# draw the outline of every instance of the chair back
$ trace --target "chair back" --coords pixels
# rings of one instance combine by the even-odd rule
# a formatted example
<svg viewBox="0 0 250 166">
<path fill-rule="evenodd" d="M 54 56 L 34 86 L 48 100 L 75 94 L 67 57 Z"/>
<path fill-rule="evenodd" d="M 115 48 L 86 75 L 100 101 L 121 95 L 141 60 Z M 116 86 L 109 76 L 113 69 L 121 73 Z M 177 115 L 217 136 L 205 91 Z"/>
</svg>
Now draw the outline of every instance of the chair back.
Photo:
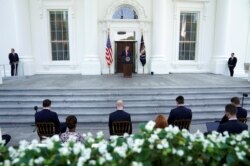
<svg viewBox="0 0 250 166">
<path fill-rule="evenodd" d="M 189 130 L 190 125 L 191 121 L 192 120 L 187 119 L 184 119 L 180 120 L 175 120 L 174 122 L 174 126 L 178 126 L 180 130 L 185 129 Z"/>
<path fill-rule="evenodd" d="M 41 141 L 44 138 L 49 137 L 53 137 L 51 136 L 55 135 L 55 126 L 53 122 L 38 122 L 36 123 L 37 129 L 37 133 L 40 138 Z"/>
<path fill-rule="evenodd" d="M 241 123 L 246 123 L 247 122 L 247 118 L 238 118 L 238 121 L 243 122 Z"/>
<path fill-rule="evenodd" d="M 130 133 L 131 129 L 131 122 L 129 121 L 114 121 L 116 122 L 112 122 L 112 131 L 113 135 L 116 135 L 121 136 L 125 134 L 123 133 Z"/>
</svg>

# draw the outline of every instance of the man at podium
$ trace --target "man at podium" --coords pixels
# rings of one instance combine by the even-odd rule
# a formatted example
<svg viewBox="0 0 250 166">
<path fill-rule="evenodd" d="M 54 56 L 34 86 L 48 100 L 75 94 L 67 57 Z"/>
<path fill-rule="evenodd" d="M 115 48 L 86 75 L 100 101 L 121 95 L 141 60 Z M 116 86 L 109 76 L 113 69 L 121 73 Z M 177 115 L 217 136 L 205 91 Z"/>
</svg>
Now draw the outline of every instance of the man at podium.
<svg viewBox="0 0 250 166">
<path fill-rule="evenodd" d="M 122 59 L 123 69 L 124 77 L 127 78 L 132 77 L 132 72 L 133 58 L 132 54 L 129 49 L 129 46 L 126 46 L 124 51 L 123 51 L 121 55 Z"/>
</svg>

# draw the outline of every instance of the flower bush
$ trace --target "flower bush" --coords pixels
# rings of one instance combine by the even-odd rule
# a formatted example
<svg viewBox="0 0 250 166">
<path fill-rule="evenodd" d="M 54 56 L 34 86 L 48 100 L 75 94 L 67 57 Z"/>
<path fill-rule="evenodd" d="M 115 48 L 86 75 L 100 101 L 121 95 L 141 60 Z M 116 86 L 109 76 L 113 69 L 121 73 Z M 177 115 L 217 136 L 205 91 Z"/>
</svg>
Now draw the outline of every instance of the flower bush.
<svg viewBox="0 0 250 166">
<path fill-rule="evenodd" d="M 9 147 L 8 149 L 0 142 L 0 165 L 8 166 L 13 165 L 23 166 L 44 165 L 54 166 L 59 165 L 82 166 L 102 165 L 109 166 L 134 166 L 189 165 L 250 165 L 250 134 L 247 130 L 238 135 L 228 135 L 228 133 L 221 134 L 214 132 L 206 137 L 198 131 L 194 135 L 185 130 L 180 131 L 177 127 L 170 126 L 164 129 L 154 129 L 154 122 L 150 121 L 146 125 L 142 125 L 139 133 L 131 135 L 126 134 L 122 137 L 112 136 L 110 140 L 106 140 L 102 132 L 97 133 L 95 137 L 90 133 L 83 135 L 85 139 L 84 143 L 75 142 L 74 138 L 72 138 L 66 143 L 62 144 L 58 136 L 55 136 L 40 143 L 36 140 L 33 140 L 30 144 L 26 141 L 21 141 L 18 148 Z"/>
</svg>

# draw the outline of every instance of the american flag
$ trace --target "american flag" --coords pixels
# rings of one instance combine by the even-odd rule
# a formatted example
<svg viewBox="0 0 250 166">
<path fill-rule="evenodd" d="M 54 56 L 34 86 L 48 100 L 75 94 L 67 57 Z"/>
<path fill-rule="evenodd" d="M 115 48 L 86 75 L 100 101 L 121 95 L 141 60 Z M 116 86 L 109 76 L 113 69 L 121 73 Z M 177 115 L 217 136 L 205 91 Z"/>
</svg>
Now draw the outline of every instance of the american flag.
<svg viewBox="0 0 250 166">
<path fill-rule="evenodd" d="M 106 46 L 106 57 L 107 65 L 110 66 L 111 65 L 113 61 L 112 54 L 112 49 L 110 39 L 109 34 L 108 32 L 108 36 Z"/>
</svg>

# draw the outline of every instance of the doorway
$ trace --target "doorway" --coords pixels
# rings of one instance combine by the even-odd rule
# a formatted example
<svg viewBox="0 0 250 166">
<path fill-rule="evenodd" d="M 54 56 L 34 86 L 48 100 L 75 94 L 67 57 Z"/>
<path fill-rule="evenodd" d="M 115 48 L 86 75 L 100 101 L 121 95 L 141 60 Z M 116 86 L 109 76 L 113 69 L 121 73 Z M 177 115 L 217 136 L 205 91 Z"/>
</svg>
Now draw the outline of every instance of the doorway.
<svg viewBox="0 0 250 166">
<path fill-rule="evenodd" d="M 132 72 L 135 73 L 135 67 L 136 61 L 135 63 L 136 58 L 135 45 L 136 41 L 116 41 L 115 44 L 115 51 L 116 49 L 115 54 L 115 73 L 123 73 L 123 67 L 121 55 L 123 50 L 124 50 L 126 46 L 129 46 L 131 52 L 133 56 L 133 68 Z"/>
</svg>

